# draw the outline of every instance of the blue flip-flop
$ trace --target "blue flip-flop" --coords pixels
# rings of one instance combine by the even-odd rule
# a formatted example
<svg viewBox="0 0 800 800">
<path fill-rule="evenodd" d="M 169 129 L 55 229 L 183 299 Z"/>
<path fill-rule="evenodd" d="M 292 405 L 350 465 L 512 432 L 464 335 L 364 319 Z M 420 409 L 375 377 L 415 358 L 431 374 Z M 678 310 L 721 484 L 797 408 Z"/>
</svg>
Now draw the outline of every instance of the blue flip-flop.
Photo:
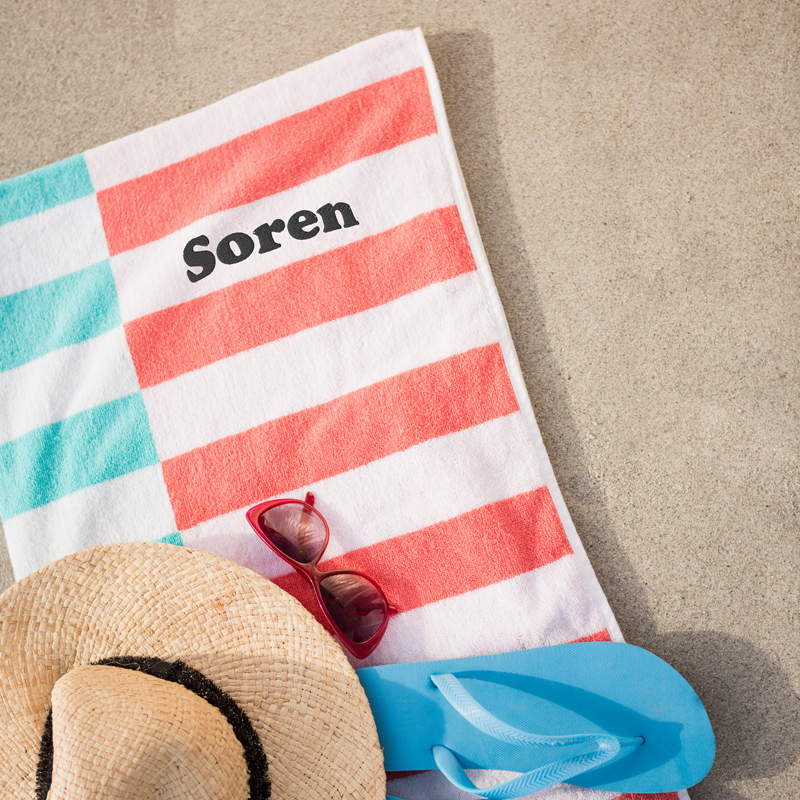
<svg viewBox="0 0 800 800">
<path fill-rule="evenodd" d="M 698 696 L 681 675 L 651 652 L 623 643 L 595 642 L 569 644 L 487 656 L 365 668 L 356 671 L 373 711 L 387 771 L 440 770 L 458 789 L 494 800 L 522 797 L 560 782 L 623 793 L 657 793 L 674 791 L 694 785 L 707 774 L 714 760 L 715 742 L 709 719 Z M 511 771 L 524 774 L 488 789 L 477 789 L 463 770 L 472 768 Z"/>
</svg>

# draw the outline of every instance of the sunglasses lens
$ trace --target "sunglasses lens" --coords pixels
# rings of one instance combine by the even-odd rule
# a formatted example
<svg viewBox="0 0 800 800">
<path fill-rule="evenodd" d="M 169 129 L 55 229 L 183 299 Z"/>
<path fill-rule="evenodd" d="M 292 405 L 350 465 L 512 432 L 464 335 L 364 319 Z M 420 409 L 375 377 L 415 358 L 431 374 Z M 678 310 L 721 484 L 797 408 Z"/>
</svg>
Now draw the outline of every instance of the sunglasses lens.
<svg viewBox="0 0 800 800">
<path fill-rule="evenodd" d="M 275 506 L 262 513 L 259 519 L 260 528 L 275 548 L 291 559 L 302 564 L 307 564 L 313 561 L 325 546 L 326 532 L 324 523 L 316 511 L 309 505 L 291 502 Z"/>
<path fill-rule="evenodd" d="M 320 584 L 321 593 L 327 610 L 343 635 L 355 643 L 363 643 L 372 638 L 380 629 L 386 617 L 386 605 L 383 597 L 375 585 L 361 576 L 348 573 L 338 573 L 324 577 Z"/>
</svg>

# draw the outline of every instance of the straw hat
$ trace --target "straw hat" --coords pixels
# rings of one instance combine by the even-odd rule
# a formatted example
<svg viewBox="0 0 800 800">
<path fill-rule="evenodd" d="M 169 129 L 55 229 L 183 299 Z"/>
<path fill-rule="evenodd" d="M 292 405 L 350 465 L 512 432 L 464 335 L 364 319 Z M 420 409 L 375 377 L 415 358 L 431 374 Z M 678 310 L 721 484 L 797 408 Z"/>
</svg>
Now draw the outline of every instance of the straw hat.
<svg viewBox="0 0 800 800">
<path fill-rule="evenodd" d="M 48 798 L 58 800 L 98 797 L 126 800 L 143 798 L 318 800 L 322 798 L 385 799 L 383 759 L 369 705 L 352 667 L 335 641 L 295 599 L 248 569 L 209 554 L 164 544 L 128 543 L 97 547 L 61 559 L 24 578 L 0 596 L 0 795 L 5 798 Z"/>
</svg>

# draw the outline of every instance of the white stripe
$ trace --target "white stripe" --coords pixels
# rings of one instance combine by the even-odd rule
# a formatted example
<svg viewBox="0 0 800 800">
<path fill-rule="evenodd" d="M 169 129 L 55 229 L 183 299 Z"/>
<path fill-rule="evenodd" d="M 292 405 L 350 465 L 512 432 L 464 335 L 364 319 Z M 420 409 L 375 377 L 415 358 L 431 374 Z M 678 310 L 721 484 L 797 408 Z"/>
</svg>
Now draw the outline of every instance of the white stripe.
<svg viewBox="0 0 800 800">
<path fill-rule="evenodd" d="M 113 257 L 111 261 L 117 285 L 123 322 L 211 293 L 240 281 L 387 230 L 422 213 L 455 203 L 436 136 L 433 135 L 351 163 L 302 185 L 253 203 L 217 213 L 163 238 Z M 299 209 L 315 210 L 327 203 L 347 202 L 360 224 L 327 233 L 321 232 L 309 240 L 293 240 L 285 230 L 274 238 L 282 247 L 263 254 L 256 251 L 247 259 L 232 265 L 218 263 L 213 274 L 195 283 L 189 281 L 182 251 L 190 240 L 201 235 L 208 236 L 213 249 L 223 237 L 239 230 L 250 235 L 259 225 L 279 218 L 285 221 Z"/>
<path fill-rule="evenodd" d="M 352 661 L 357 666 L 371 666 L 390 663 L 404 663 L 498 653 L 565 643 L 597 632 L 605 628 L 605 622 L 588 587 L 581 566 L 573 554 L 549 564 L 502 582 L 405 612 L 391 619 L 384 637 L 375 652 L 363 661 Z"/>
<path fill-rule="evenodd" d="M 42 566 L 61 557 L 96 545 L 130 541 L 150 541 L 175 532 L 177 528 L 166 490 L 160 465 L 155 465 L 80 490 L 48 504 L 3 521 L 9 553 L 16 578 L 19 579 Z"/>
<path fill-rule="evenodd" d="M 421 66 L 422 62 L 411 31 L 399 31 L 377 37 L 321 60 L 228 97 L 204 108 L 91 150 L 84 154 L 93 184 L 98 191 L 185 159 L 237 137 L 365 86 Z"/>
<path fill-rule="evenodd" d="M 311 328 L 263 346 L 249 350 L 142 391 L 159 457 L 165 460 L 277 418 L 309 408 L 406 371 L 497 341 L 478 276 L 474 271 L 444 282 L 435 284 L 381 306 Z"/>
<path fill-rule="evenodd" d="M 95 338 L 53 351 L 20 367 L 0 373 L 0 406 L 5 410 L 0 416 L 0 445 L 41 426 L 53 423 L 79 412 L 140 391 L 139 386 L 122 328 L 115 328 Z"/>
<path fill-rule="evenodd" d="M 308 489 L 315 494 L 317 507 L 328 522 L 331 532 L 325 559 L 409 533 L 538 488 L 545 483 L 527 440 L 527 430 L 520 414 L 515 413 L 459 432 L 436 438 L 283 496 L 302 499 Z M 235 561 L 271 579 L 290 572 L 291 568 L 261 543 L 246 521 L 244 508 L 208 521 L 181 533 L 186 545 Z M 254 496 L 251 504 L 268 499 Z"/>
<path fill-rule="evenodd" d="M 0 226 L 0 256 L 2 260 L 2 295 L 15 293 L 55 279 L 92 265 L 108 258 L 108 251 L 96 196 L 93 194 Z"/>
</svg>

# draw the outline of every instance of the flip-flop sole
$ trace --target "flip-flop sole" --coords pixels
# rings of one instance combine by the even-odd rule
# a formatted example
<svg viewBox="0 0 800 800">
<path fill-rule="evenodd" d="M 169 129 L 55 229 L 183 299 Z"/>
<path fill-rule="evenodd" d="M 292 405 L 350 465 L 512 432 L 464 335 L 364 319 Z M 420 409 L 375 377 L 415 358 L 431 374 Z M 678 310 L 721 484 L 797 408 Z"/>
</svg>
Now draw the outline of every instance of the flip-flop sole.
<svg viewBox="0 0 800 800">
<path fill-rule="evenodd" d="M 656 793 L 673 791 L 694 785 L 706 775 L 714 761 L 715 743 L 709 719 L 698 696 L 681 675 L 651 652 L 623 643 L 595 642 L 563 645 L 478 657 L 357 669 L 374 716 L 387 771 L 436 770 L 431 747 L 441 744 L 451 750 L 464 768 L 527 772 L 551 761 L 586 751 L 586 746 L 532 748 L 504 743 L 479 732 L 446 701 L 429 677 L 434 674 L 454 674 L 476 700 L 498 718 L 515 727 L 536 734 L 556 736 L 591 733 L 644 738 L 642 745 L 625 747 L 614 760 L 568 781 L 578 786 L 619 792 Z"/>
</svg>

